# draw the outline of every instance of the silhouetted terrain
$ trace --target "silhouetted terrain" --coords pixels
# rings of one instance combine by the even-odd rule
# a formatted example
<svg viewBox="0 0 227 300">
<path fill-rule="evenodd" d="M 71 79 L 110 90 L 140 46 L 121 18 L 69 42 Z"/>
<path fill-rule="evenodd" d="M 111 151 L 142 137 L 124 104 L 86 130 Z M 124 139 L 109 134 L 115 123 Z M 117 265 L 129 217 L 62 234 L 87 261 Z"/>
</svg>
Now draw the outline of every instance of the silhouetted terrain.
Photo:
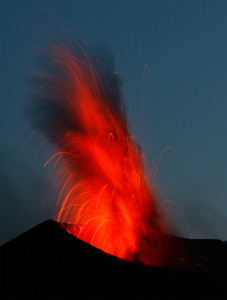
<svg viewBox="0 0 227 300">
<path fill-rule="evenodd" d="M 227 244 L 218 240 L 193 240 L 176 238 L 176 242 L 183 251 L 187 250 L 189 259 L 183 262 L 182 266 L 165 268 L 160 268 L 131 263 L 105 253 L 71 235 L 62 228 L 62 224 L 52 220 L 48 220 L 7 243 L 1 247 L 1 298 L 13 299 L 17 298 L 60 299 L 77 299 L 86 298 L 90 299 L 113 298 L 122 299 L 126 298 L 173 299 L 227 299 L 226 252 Z"/>
</svg>

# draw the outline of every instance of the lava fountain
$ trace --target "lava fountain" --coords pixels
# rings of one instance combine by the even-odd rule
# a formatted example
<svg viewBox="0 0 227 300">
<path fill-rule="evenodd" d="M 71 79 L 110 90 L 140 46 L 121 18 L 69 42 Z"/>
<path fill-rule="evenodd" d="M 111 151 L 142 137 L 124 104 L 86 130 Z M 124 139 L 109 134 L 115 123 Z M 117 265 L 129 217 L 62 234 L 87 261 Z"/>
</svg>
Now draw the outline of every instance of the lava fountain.
<svg viewBox="0 0 227 300">
<path fill-rule="evenodd" d="M 156 197 L 153 188 L 149 186 L 144 169 L 141 150 L 133 140 L 123 111 L 122 100 L 120 88 L 122 82 L 114 69 L 111 53 L 91 55 L 82 44 L 54 41 L 49 48 L 45 56 L 43 67 L 36 80 L 36 87 L 30 109 L 30 117 L 32 112 L 34 125 L 44 132 L 55 146 L 56 150 L 46 163 L 54 162 L 58 179 L 62 186 L 56 206 L 56 213 L 55 220 L 64 223 L 70 223 L 76 226 L 65 226 L 69 232 L 84 241 L 108 253 L 129 261 L 143 263 L 147 265 L 164 266 L 169 265 L 172 258 L 171 239 L 168 234 L 164 218 L 160 213 Z M 58 167 L 61 160 L 66 162 L 63 167 Z"/>
</svg>

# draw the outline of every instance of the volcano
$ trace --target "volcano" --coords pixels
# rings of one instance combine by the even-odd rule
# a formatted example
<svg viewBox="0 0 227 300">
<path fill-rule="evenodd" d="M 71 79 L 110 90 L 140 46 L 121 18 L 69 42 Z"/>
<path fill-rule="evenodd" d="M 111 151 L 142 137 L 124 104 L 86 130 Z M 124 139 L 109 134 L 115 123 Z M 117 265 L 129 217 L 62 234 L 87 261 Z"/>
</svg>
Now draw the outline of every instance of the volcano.
<svg viewBox="0 0 227 300">
<path fill-rule="evenodd" d="M 165 214 L 165 202 L 160 203 L 159 198 L 156 194 L 156 183 L 151 184 L 145 168 L 142 150 L 132 135 L 128 124 L 122 99 L 121 78 L 115 70 L 112 52 L 102 48 L 92 49 L 91 45 L 68 40 L 51 38 L 39 65 L 40 70 L 33 79 L 32 91 L 26 109 L 31 124 L 35 129 L 44 134 L 54 146 L 44 166 L 49 166 L 58 195 L 53 220 L 46 221 L 1 247 L 1 298 L 58 299 L 84 298 L 95 299 L 127 298 L 172 299 L 193 299 L 224 298 L 226 282 L 226 244 L 220 241 L 208 240 L 189 240 L 175 237 L 170 234 L 167 218 Z"/>
<path fill-rule="evenodd" d="M 227 251 L 227 243 L 219 240 L 198 240 L 173 237 L 174 241 L 178 248 L 181 263 L 174 267 L 154 267 L 126 261 L 102 251 L 70 234 L 66 229 L 71 225 L 58 222 L 51 220 L 47 220 L 0 247 L 1 259 L 1 299 L 79 299 L 83 298 L 94 299 L 122 299 L 126 298 L 169 299 L 226 299 L 227 269 L 226 257 Z M 183 252 L 187 252 L 187 258 L 183 259 Z"/>
</svg>

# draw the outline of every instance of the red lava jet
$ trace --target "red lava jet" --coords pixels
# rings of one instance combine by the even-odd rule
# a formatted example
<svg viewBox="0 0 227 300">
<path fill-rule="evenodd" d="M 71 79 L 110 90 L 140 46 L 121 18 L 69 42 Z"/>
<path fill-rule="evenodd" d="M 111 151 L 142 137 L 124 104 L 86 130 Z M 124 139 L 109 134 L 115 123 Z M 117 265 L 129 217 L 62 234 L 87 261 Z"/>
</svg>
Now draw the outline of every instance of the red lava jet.
<svg viewBox="0 0 227 300">
<path fill-rule="evenodd" d="M 49 67 L 38 75 L 39 86 L 35 93 L 35 106 L 39 108 L 41 113 L 34 121 L 40 122 L 41 128 L 56 146 L 56 150 L 45 165 L 53 162 L 57 170 L 57 177 L 62 186 L 57 203 L 55 220 L 59 222 L 76 225 L 65 225 L 66 230 L 80 239 L 108 253 L 126 260 L 156 266 L 165 266 L 170 265 L 173 257 L 171 238 L 166 227 L 164 216 L 160 214 L 158 202 L 152 187 L 148 183 L 144 168 L 141 150 L 132 138 L 123 110 L 121 96 L 119 75 L 114 71 L 112 60 L 109 54 L 93 57 L 79 44 L 59 42 L 52 42 L 45 60 Z M 66 162 L 62 168 L 58 162 L 62 160 Z"/>
</svg>

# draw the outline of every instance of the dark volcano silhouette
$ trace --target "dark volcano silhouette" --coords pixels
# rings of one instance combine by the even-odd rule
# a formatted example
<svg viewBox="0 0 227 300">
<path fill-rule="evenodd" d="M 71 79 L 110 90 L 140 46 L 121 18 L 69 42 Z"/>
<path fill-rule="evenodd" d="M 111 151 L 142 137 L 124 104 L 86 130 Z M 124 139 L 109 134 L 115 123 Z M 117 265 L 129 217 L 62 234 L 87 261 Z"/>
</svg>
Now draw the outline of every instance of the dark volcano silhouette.
<svg viewBox="0 0 227 300">
<path fill-rule="evenodd" d="M 182 261 L 182 265 L 165 268 L 152 267 L 128 262 L 108 254 L 78 239 L 67 232 L 62 224 L 52 220 L 48 220 L 7 243 L 0 248 L 1 252 L 1 299 L 35 299 L 79 299 L 83 298 L 94 299 L 126 298 L 171 299 L 227 299 L 227 276 L 226 272 L 227 266 L 226 261 L 227 247 L 226 243 L 216 240 L 194 240 L 175 238 L 176 243 L 183 252 L 187 251 L 189 259 Z"/>
</svg>

